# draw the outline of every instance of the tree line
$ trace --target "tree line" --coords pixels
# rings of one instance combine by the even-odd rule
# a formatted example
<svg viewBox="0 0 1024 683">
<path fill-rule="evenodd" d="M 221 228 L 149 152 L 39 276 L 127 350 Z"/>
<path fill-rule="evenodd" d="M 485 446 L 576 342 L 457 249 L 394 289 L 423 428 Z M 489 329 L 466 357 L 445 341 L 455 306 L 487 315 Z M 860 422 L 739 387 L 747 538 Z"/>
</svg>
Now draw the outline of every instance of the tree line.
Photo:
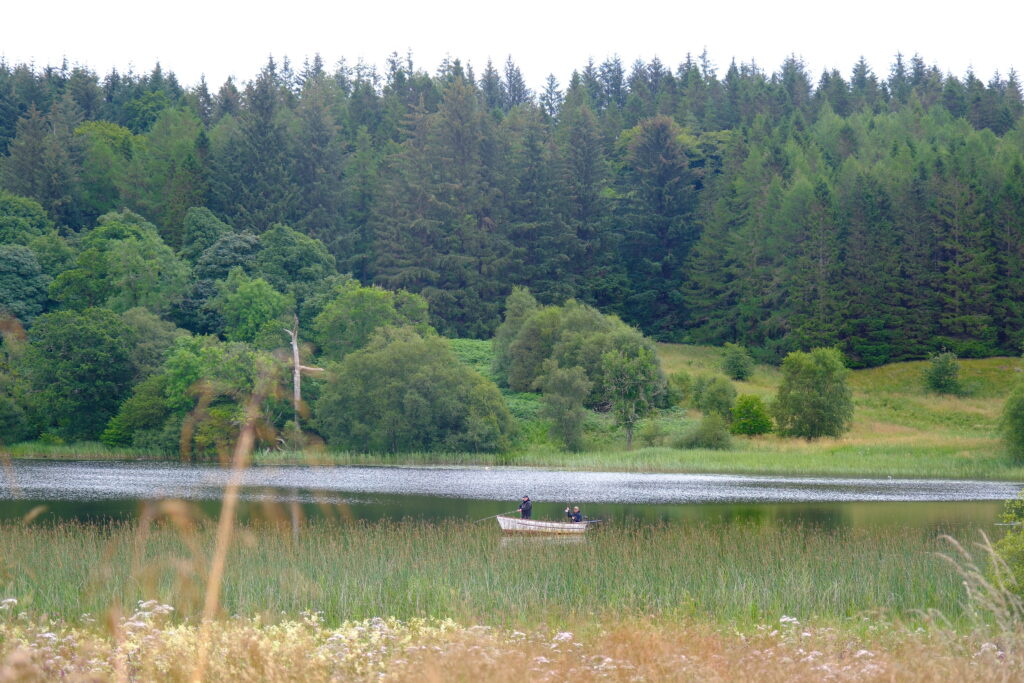
<svg viewBox="0 0 1024 683">
<path fill-rule="evenodd" d="M 512 59 L 477 72 L 453 58 L 431 72 L 393 54 L 383 72 L 360 64 L 328 67 L 317 57 L 298 67 L 271 59 L 250 82 L 184 86 L 159 66 L 144 74 L 0 64 L 0 183 L 6 191 L 0 233 L 10 249 L 4 305 L 26 319 L 51 310 L 141 306 L 195 334 L 222 334 L 244 323 L 223 303 L 230 269 L 242 270 L 227 287 L 248 292 L 253 274 L 301 308 L 319 279 L 335 274 L 424 297 L 431 326 L 444 335 L 489 338 L 501 322 L 503 302 L 515 284 L 528 287 L 542 305 L 559 305 L 571 298 L 612 314 L 659 340 L 744 343 L 764 360 L 779 360 L 790 351 L 837 345 L 855 367 L 921 357 L 945 348 L 965 357 L 1018 352 L 1024 320 L 1024 140 L 1021 87 L 1016 74 L 954 77 L 916 57 L 898 57 L 881 77 L 861 59 L 846 77 L 834 69 L 813 77 L 795 57 L 770 73 L 752 64 L 731 63 L 722 75 L 704 54 L 671 68 L 656 60 L 626 66 L 616 59 L 583 65 L 563 86 L 552 76 L 534 93 Z M 125 209 L 152 227 L 105 249 L 101 218 Z"/>
</svg>

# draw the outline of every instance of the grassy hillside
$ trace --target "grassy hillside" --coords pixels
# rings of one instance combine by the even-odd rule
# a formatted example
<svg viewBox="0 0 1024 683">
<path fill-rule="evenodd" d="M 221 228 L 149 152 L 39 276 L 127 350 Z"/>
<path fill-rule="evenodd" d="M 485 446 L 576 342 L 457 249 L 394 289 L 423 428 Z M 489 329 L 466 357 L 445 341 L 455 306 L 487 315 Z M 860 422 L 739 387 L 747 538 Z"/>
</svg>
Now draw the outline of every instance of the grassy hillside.
<svg viewBox="0 0 1024 683">
<path fill-rule="evenodd" d="M 739 441 L 731 462 L 745 461 L 759 453 L 772 458 L 762 466 L 747 462 L 759 471 L 809 471 L 917 475 L 999 477 L 1024 479 L 1024 469 L 1006 463 L 997 431 L 1003 402 L 1024 371 L 1024 363 L 1018 358 L 961 359 L 961 381 L 966 393 L 962 396 L 942 396 L 926 391 L 922 377 L 928 361 L 905 362 L 852 372 L 850 382 L 856 404 L 852 431 L 838 439 L 824 439 L 811 442 L 769 436 Z M 718 373 L 722 354 L 720 348 L 661 343 L 658 347 L 665 372 Z M 782 377 L 776 367 L 759 365 L 748 382 L 734 382 L 739 393 L 756 394 L 767 400 L 774 396 Z M 709 467 L 728 467 L 728 453 L 717 457 L 710 454 L 702 460 Z"/>
</svg>

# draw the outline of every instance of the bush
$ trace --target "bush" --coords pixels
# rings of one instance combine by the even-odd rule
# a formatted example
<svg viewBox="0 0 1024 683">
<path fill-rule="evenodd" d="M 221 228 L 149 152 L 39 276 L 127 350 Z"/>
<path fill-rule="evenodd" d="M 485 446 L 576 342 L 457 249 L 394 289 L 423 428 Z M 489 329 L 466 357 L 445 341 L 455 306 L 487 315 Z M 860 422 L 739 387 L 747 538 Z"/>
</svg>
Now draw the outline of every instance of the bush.
<svg viewBox="0 0 1024 683">
<path fill-rule="evenodd" d="M 724 351 L 721 367 L 726 376 L 734 380 L 742 381 L 748 379 L 752 374 L 754 367 L 754 361 L 749 352 L 746 348 L 740 345 L 727 342 L 724 346 Z"/>
<path fill-rule="evenodd" d="M 695 393 L 695 407 L 706 415 L 718 415 L 726 421 L 731 420 L 733 406 L 737 393 L 731 382 L 723 376 L 717 376 L 706 380 L 701 385 L 699 394 Z"/>
<path fill-rule="evenodd" d="M 957 355 L 952 352 L 946 351 L 942 353 L 933 355 L 929 360 L 929 364 L 924 373 L 924 381 L 927 389 L 936 393 L 942 394 L 959 395 L 964 392 L 959 381 L 960 366 Z"/>
<path fill-rule="evenodd" d="M 773 423 L 763 402 L 758 396 L 750 395 L 741 395 L 735 401 L 732 411 L 732 422 L 730 430 L 733 434 L 752 435 L 758 435 L 772 432 Z"/>
<path fill-rule="evenodd" d="M 690 374 L 684 371 L 677 371 L 668 376 L 667 399 L 670 407 L 673 406 L 683 404 L 691 397 L 693 390 L 693 379 Z"/>
<path fill-rule="evenodd" d="M 546 373 L 543 379 L 543 391 L 541 416 L 552 421 L 552 433 L 558 437 L 568 450 L 579 451 L 582 445 L 583 422 L 587 414 L 583 404 L 590 392 L 592 384 L 587 378 L 584 369 L 579 367 L 567 368 L 559 368 L 552 360 L 545 363 Z"/>
<path fill-rule="evenodd" d="M 773 410 L 780 434 L 811 439 L 826 436 L 837 437 L 849 430 L 853 415 L 852 395 L 847 384 L 849 372 L 845 365 L 842 353 L 836 348 L 817 348 L 808 353 L 799 351 L 788 354 L 782 365 L 783 379 L 773 406 Z"/>
<path fill-rule="evenodd" d="M 317 426 L 331 444 L 354 451 L 399 452 L 440 450 L 453 451 L 503 451 L 509 447 L 513 422 L 500 393 L 494 384 L 460 362 L 444 340 L 434 336 L 423 338 L 413 328 L 382 328 L 365 349 L 348 353 L 332 372 L 316 406 Z"/>
<path fill-rule="evenodd" d="M 669 432 L 663 423 L 657 419 L 650 419 L 643 425 L 638 434 L 640 440 L 643 445 L 648 447 L 659 446 L 663 444 Z"/>
<path fill-rule="evenodd" d="M 1000 429 L 1004 443 L 1011 458 L 1016 462 L 1024 462 L 1024 383 L 1019 383 L 1010 394 L 1004 405 L 1000 425 Z"/>
<path fill-rule="evenodd" d="M 726 450 L 731 447 L 731 440 L 725 420 L 719 414 L 709 414 L 672 444 L 674 448 L 683 449 L 709 449 Z"/>
</svg>

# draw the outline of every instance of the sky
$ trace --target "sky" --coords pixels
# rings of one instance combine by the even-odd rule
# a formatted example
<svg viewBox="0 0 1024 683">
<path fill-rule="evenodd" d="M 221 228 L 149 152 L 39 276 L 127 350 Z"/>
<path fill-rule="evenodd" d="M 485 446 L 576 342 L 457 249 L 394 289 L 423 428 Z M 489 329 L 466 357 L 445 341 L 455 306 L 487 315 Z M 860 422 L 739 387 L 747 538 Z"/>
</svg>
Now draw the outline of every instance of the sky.
<svg viewBox="0 0 1024 683">
<path fill-rule="evenodd" d="M 44 3 L 12 2 L 3 11 L 0 26 L 0 55 L 9 63 L 33 62 L 38 66 L 81 63 L 105 75 L 110 69 L 149 71 L 157 61 L 186 85 L 196 84 L 202 74 L 213 87 L 232 75 L 242 82 L 252 78 L 272 54 L 279 63 L 287 55 L 296 68 L 317 52 L 330 68 L 341 58 L 382 66 L 391 52 L 412 53 L 415 65 L 432 73 L 447 55 L 471 63 L 478 75 L 490 58 L 499 68 L 511 54 L 532 88 L 539 90 L 550 72 L 563 84 L 592 57 L 598 63 L 617 55 L 627 68 L 636 60 L 657 58 L 674 69 L 690 53 L 696 56 L 705 50 L 722 75 L 731 61 L 754 62 L 770 73 L 791 53 L 802 59 L 815 80 L 824 68 L 838 68 L 845 76 L 862 55 L 878 75 L 886 76 L 897 51 L 908 57 L 918 54 L 944 71 L 961 76 L 970 68 L 986 83 L 997 70 L 1004 75 L 1012 68 L 1024 70 L 1021 34 L 1024 2 L 979 0 L 969 3 L 864 0 L 844 4 L 824 0 L 774 3 L 743 0 L 697 3 L 641 0 L 607 3 L 596 0 L 520 0 L 511 4 L 462 0 L 409 2 L 405 0 L 316 2 L 300 0 L 270 4 L 260 0 L 149 2 L 134 0 L 53 0 Z"/>
</svg>

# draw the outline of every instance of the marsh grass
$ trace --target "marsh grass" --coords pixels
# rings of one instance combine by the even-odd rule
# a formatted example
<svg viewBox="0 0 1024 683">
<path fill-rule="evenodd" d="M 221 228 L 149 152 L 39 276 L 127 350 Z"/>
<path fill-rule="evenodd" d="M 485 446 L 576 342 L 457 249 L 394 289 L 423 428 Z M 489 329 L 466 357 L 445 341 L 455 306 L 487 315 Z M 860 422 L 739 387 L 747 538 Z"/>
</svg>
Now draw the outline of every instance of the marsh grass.
<svg viewBox="0 0 1024 683">
<path fill-rule="evenodd" d="M 511 627 L 544 624 L 561 629 L 575 624 L 604 626 L 609 618 L 648 617 L 667 624 L 687 621 L 748 626 L 786 616 L 839 622 L 877 611 L 906 621 L 927 610 L 937 610 L 955 622 L 961 617 L 960 577 L 935 554 L 940 542 L 922 533 L 886 528 L 834 532 L 808 526 L 711 525 L 613 526 L 592 533 L 580 543 L 502 537 L 490 524 L 405 522 L 372 524 L 333 522 L 302 523 L 296 530 L 285 521 L 239 526 L 225 562 L 220 615 L 259 615 L 271 621 L 317 608 L 330 624 L 376 616 L 452 618 L 459 622 Z M 146 526 L 124 522 L 90 525 L 77 523 L 0 525 L 0 543 L 5 550 L 0 568 L 0 592 L 32 610 L 69 619 L 151 599 L 176 606 L 178 618 L 199 617 L 216 529 L 214 523 L 165 520 Z"/>
</svg>

